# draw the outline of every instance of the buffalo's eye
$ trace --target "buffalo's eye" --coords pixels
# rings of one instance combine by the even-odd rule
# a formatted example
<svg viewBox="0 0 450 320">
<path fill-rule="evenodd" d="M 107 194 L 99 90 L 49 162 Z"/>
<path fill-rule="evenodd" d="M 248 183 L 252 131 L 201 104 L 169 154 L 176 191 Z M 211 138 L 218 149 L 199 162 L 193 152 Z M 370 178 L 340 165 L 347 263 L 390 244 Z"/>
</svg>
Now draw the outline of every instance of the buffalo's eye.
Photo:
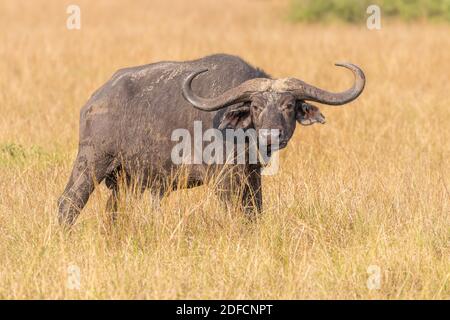
<svg viewBox="0 0 450 320">
<path fill-rule="evenodd" d="M 257 104 L 252 104 L 252 106 L 255 110 L 260 111 L 261 111 L 265 108 L 261 105 Z"/>
<path fill-rule="evenodd" d="M 285 104 L 284 103 L 283 109 L 286 110 L 290 110 L 294 109 L 295 105 L 293 104 L 295 103 L 289 102 Z"/>
</svg>

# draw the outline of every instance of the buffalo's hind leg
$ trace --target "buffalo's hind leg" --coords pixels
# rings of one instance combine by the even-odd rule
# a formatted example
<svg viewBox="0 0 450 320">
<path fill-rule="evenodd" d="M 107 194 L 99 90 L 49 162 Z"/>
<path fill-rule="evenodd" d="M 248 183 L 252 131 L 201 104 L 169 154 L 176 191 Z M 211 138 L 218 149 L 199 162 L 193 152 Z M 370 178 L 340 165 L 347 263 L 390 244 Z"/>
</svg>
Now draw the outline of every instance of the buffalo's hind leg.
<svg viewBox="0 0 450 320">
<path fill-rule="evenodd" d="M 87 155 L 79 152 L 75 161 L 71 175 L 64 191 L 58 201 L 58 218 L 60 225 L 71 227 L 74 223 L 80 212 L 86 204 L 90 195 L 93 191 L 96 184 L 100 183 L 104 179 L 107 174 L 109 165 L 109 161 L 90 161 Z"/>
<path fill-rule="evenodd" d="M 121 167 L 117 167 L 112 173 L 107 175 L 105 180 L 106 186 L 112 191 L 107 201 L 106 208 L 106 213 L 109 219 L 108 219 L 110 223 L 114 224 L 117 218 L 118 212 L 119 189 L 120 180 L 123 174 Z"/>
<path fill-rule="evenodd" d="M 106 208 L 106 212 L 109 218 L 110 222 L 114 223 L 116 221 L 118 213 L 118 208 L 119 190 L 117 185 L 116 185 L 111 189 L 111 193 L 107 201 Z"/>
<path fill-rule="evenodd" d="M 106 186 L 112 191 L 107 201 L 106 208 L 106 223 L 109 228 L 113 227 L 117 223 L 119 212 L 119 203 L 120 197 L 129 192 L 136 197 L 141 197 L 148 188 L 150 188 L 150 205 L 152 211 L 157 211 L 160 207 L 160 202 L 165 193 L 165 189 L 159 183 L 156 188 L 152 188 L 152 184 L 148 184 L 145 179 L 144 181 L 138 179 L 133 181 L 129 174 L 127 174 L 121 167 L 117 167 L 112 173 L 107 175 L 105 179 Z M 134 175 L 139 176 L 139 173 Z"/>
</svg>

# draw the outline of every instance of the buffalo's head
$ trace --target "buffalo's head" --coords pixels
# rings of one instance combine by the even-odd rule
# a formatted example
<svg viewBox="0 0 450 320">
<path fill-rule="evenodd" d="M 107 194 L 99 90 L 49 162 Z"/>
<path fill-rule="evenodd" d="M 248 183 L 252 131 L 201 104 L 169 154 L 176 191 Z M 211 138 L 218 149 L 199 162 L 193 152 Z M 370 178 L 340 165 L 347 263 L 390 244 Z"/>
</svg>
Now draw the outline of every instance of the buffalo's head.
<svg viewBox="0 0 450 320">
<path fill-rule="evenodd" d="M 240 129 L 253 128 L 258 131 L 262 129 L 279 129 L 275 130 L 263 130 L 262 133 L 268 134 L 267 140 L 269 144 L 275 131 L 279 142 L 279 148 L 284 148 L 293 134 L 297 122 L 303 125 L 310 125 L 316 123 L 324 123 L 325 119 L 318 108 L 304 101 L 313 101 L 330 105 L 343 105 L 357 98 L 364 89 L 365 79 L 363 71 L 355 65 L 349 63 L 335 64 L 349 69 L 355 74 L 355 82 L 351 88 L 341 93 L 332 93 L 315 87 L 295 78 L 275 79 L 259 78 L 251 79 L 235 87 L 228 90 L 216 98 L 203 98 L 196 95 L 192 90 L 191 84 L 193 79 L 200 74 L 209 70 L 205 69 L 192 72 L 183 82 L 183 95 L 195 108 L 206 111 L 214 111 L 231 106 L 224 114 L 219 129 L 227 128 Z"/>
</svg>

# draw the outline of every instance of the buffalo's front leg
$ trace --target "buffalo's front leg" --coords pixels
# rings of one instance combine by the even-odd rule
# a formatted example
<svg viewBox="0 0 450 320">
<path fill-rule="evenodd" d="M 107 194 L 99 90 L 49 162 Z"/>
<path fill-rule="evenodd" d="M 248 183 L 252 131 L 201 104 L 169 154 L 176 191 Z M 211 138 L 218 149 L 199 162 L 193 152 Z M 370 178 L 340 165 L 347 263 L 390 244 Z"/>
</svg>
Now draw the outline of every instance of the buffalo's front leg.
<svg viewBox="0 0 450 320">
<path fill-rule="evenodd" d="M 262 186 L 261 179 L 260 168 L 255 166 L 255 168 L 250 167 L 251 171 L 250 172 L 245 180 L 244 188 L 242 196 L 242 205 L 244 210 L 250 219 L 254 219 L 258 217 L 262 210 Z"/>
<path fill-rule="evenodd" d="M 228 208 L 233 207 L 237 204 L 238 208 L 246 213 L 249 219 L 254 220 L 262 212 L 262 193 L 261 180 L 260 167 L 256 165 L 249 165 L 242 169 L 231 172 L 221 179 L 221 182 L 217 186 L 216 192 L 220 199 L 226 204 Z"/>
</svg>

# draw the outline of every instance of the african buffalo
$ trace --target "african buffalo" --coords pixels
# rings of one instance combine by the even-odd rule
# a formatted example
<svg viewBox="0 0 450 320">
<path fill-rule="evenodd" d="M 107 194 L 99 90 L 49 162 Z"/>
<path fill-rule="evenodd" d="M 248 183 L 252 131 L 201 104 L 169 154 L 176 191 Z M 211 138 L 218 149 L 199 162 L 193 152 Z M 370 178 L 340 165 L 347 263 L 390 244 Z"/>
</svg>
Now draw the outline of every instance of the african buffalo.
<svg viewBox="0 0 450 320">
<path fill-rule="evenodd" d="M 304 101 L 313 101 L 330 105 L 342 105 L 356 99 L 364 89 L 365 78 L 361 69 L 350 63 L 336 64 L 351 70 L 355 76 L 355 83 L 349 90 L 339 93 L 331 93 L 294 78 L 273 79 L 263 71 L 250 65 L 237 56 L 218 54 L 187 62 L 162 62 L 119 70 L 100 88 L 90 98 L 81 110 L 80 121 L 79 148 L 70 178 L 64 191 L 58 201 L 60 224 L 72 225 L 97 184 L 105 180 L 107 187 L 112 190 L 107 206 L 110 211 L 116 211 L 120 177 L 126 182 L 137 181 L 140 191 L 150 188 L 152 194 L 159 199 L 170 189 L 197 186 L 206 182 L 218 170 L 210 170 L 211 165 L 205 163 L 185 165 L 187 177 L 184 186 L 175 179 L 166 179 L 181 167 L 171 161 L 171 153 L 176 142 L 172 141 L 171 134 L 176 128 L 183 128 L 192 133 L 194 121 L 201 121 L 204 131 L 210 128 L 247 130 L 276 129 L 276 137 L 270 133 L 267 142 L 270 150 L 271 138 L 279 140 L 278 149 L 284 148 L 293 134 L 297 122 L 307 125 L 317 122 L 324 123 L 324 117 L 317 108 Z M 261 162 L 231 165 L 229 172 L 215 187 L 219 198 L 229 203 L 231 198 L 238 197 L 243 209 L 252 216 L 261 210 L 262 197 L 261 182 Z"/>
</svg>

